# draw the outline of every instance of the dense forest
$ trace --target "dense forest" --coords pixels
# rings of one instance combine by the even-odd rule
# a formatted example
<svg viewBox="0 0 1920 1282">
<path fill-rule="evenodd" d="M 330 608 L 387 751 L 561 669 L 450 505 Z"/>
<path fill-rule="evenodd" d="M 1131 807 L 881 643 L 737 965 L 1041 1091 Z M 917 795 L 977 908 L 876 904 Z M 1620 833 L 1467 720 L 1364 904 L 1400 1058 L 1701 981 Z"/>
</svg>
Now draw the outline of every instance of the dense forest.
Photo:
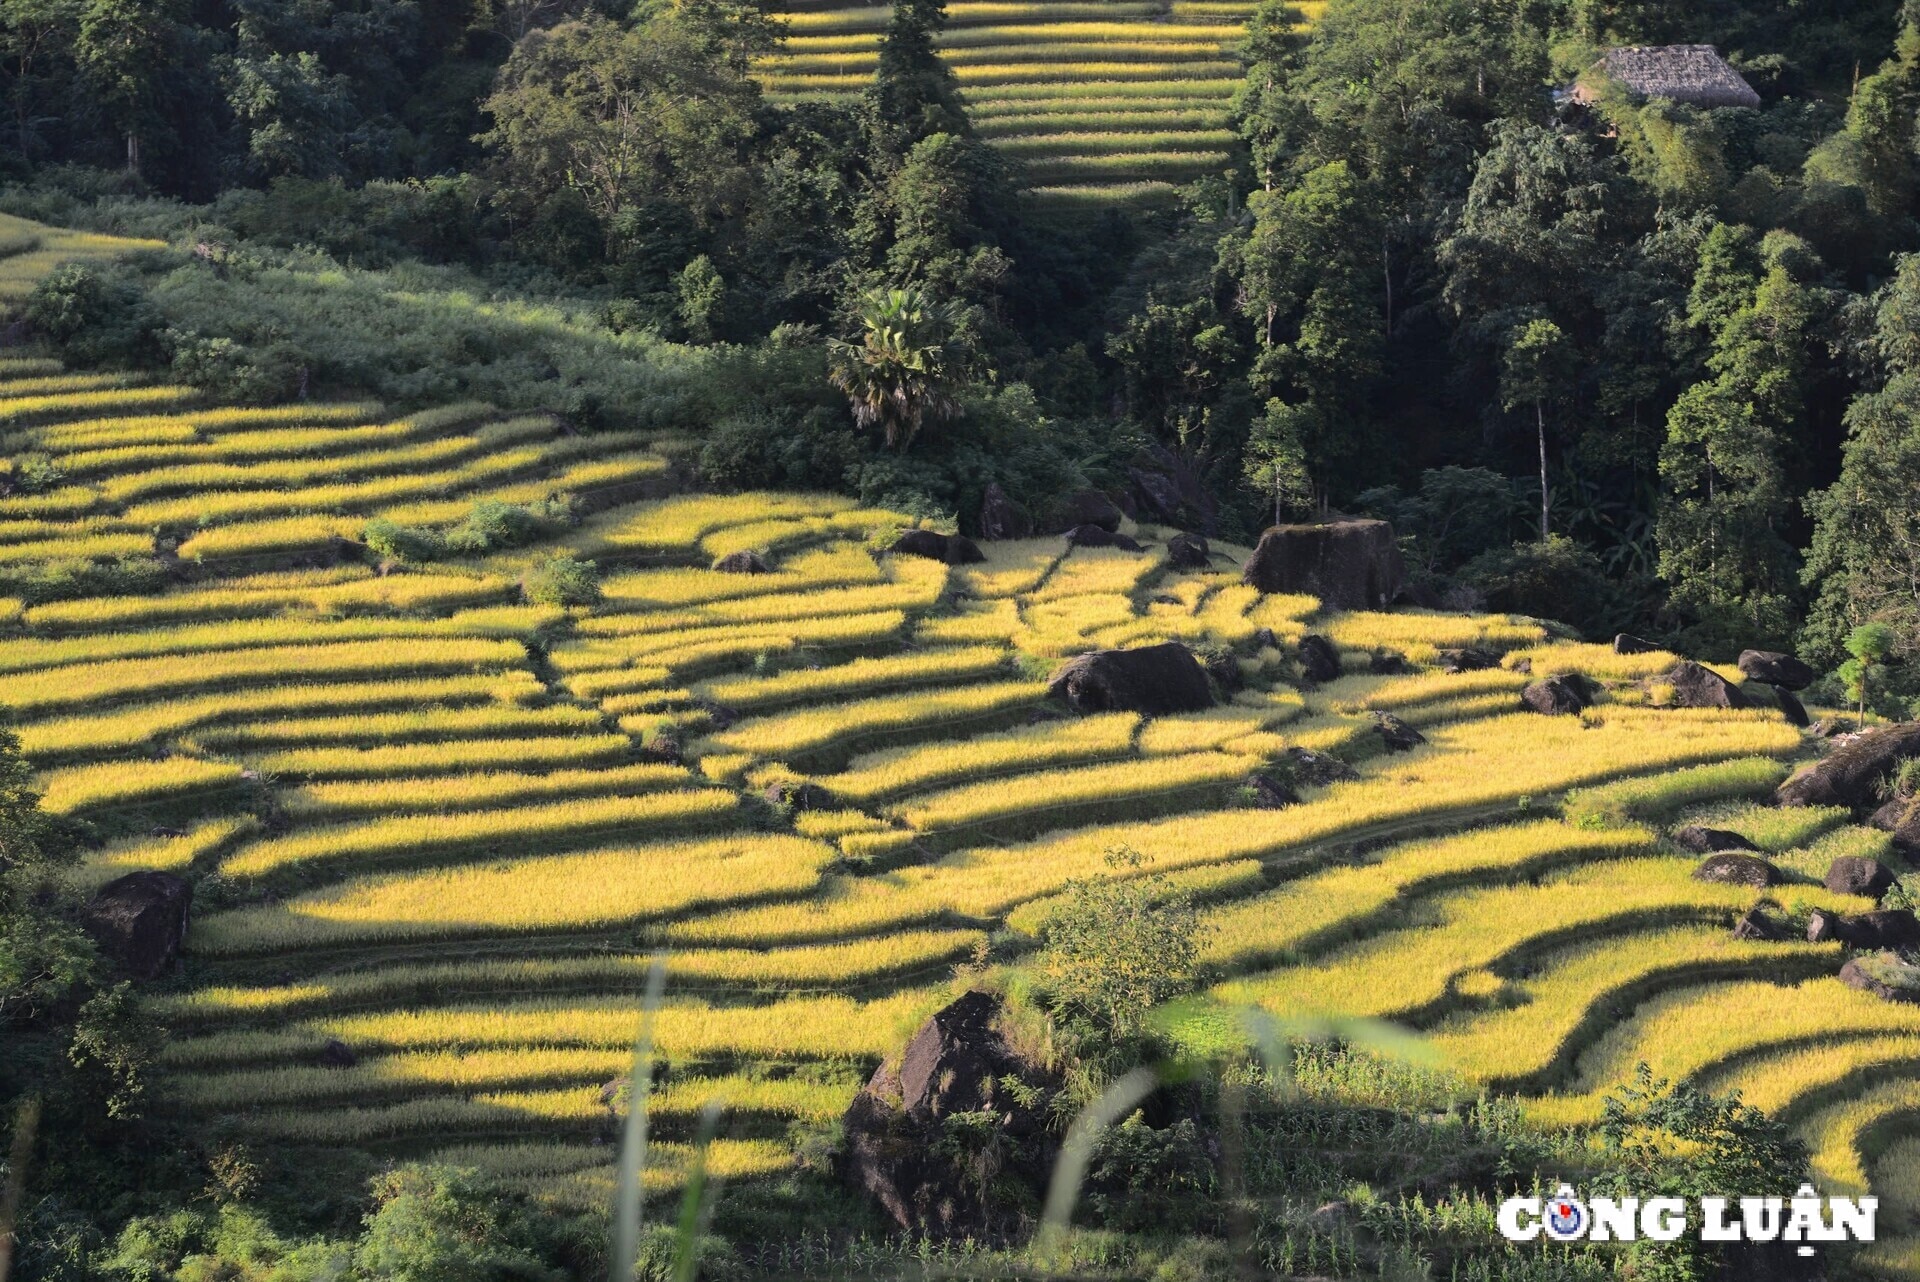
<svg viewBox="0 0 1920 1282">
<path fill-rule="evenodd" d="M 569 435 L 646 428 L 682 443 L 703 491 L 819 490 L 972 534 L 993 486 L 1032 529 L 1062 529 L 1068 498 L 1091 486 L 1155 522 L 1244 545 L 1271 524 L 1340 513 L 1388 518 L 1405 546 L 1412 605 L 1533 615 L 1593 641 L 1627 630 L 1688 657 L 1725 661 L 1747 646 L 1794 650 L 1823 674 L 1808 700 L 1841 704 L 1849 637 L 1884 623 L 1869 700 L 1890 717 L 1919 711 L 1920 489 L 1920 0 L 1336 0 L 1311 20 L 1283 0 L 1265 0 L 1248 24 L 1232 110 L 1233 162 L 1164 203 L 1060 210 L 1035 202 L 1021 162 L 975 132 L 958 78 L 938 54 L 945 0 L 902 0 L 892 9 L 872 83 L 854 103 L 771 99 L 754 74 L 784 39 L 779 13 L 743 0 L 139 0 L 0 0 L 0 212 L 164 243 L 115 260 L 64 266 L 36 288 L 0 342 L 43 344 L 73 368 L 158 370 L 227 404 L 263 406 L 363 395 L 405 412 L 467 399 L 561 415 Z M 30 767 L 0 743 L 0 1031 L 24 1030 L 0 1077 L 0 1099 L 32 1082 L 50 1155 L 22 1269 L 32 1278 L 541 1278 L 598 1273 L 606 1246 L 588 1230 L 480 1194 L 446 1171 L 389 1171 L 366 1209 L 360 1171 L 278 1170 L 273 1215 L 259 1208 L 260 1153 L 186 1154 L 132 1123 L 159 1038 L 74 926 L 33 899 L 42 873 L 86 835 L 36 809 Z M 1634 96 L 1593 71 L 1609 47 L 1711 43 L 1759 93 L 1759 106 L 1704 108 Z M 1763 1118 L 1661 1085 L 1610 1114 L 1622 1135 L 1655 1114 L 1707 1154 L 1686 1178 L 1788 1164 Z M 1539 1156 L 1486 1101 L 1417 1160 L 1504 1173 Z M 136 589 L 146 556 L 32 587 L 30 604 Z M 1129 1177 L 1137 1195 L 1211 1159 L 1154 1150 Z M 7 475 L 8 496 L 58 490 L 61 472 L 26 456 Z M 731 1231 L 776 1240 L 791 1221 L 749 1201 Z M 665 1233 L 645 1245 L 648 1276 L 693 1276 Z M 1647 1277 L 1713 1276 L 1693 1260 Z"/>
</svg>

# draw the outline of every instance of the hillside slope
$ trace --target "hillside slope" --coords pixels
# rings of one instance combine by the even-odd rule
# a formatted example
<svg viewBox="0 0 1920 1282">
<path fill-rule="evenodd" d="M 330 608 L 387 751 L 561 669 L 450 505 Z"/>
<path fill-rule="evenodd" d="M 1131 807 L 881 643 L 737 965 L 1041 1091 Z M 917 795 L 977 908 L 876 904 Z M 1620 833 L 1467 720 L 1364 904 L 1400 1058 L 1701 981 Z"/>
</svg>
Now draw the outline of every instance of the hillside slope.
<svg viewBox="0 0 1920 1282">
<path fill-rule="evenodd" d="M 1886 839 L 1833 813 L 1754 808 L 1803 741 L 1775 712 L 1652 708 L 1633 683 L 1673 661 L 1558 642 L 1524 618 L 1338 612 L 1241 586 L 1231 547 L 1200 571 L 1168 569 L 1164 529 L 1135 528 L 1145 550 L 1069 549 L 1056 537 L 989 545 L 985 565 L 959 567 L 875 550 L 902 519 L 826 495 L 674 495 L 665 441 L 564 435 L 550 419 L 502 419 L 477 406 L 390 420 L 371 405 L 200 408 L 191 391 L 16 361 L 0 372 L 0 419 L 16 472 L 31 458 L 40 486 L 0 499 L 0 575 L 45 596 L 81 563 L 160 561 L 165 590 L 5 603 L 0 690 L 53 810 L 92 824 L 105 843 L 76 875 L 89 886 L 136 869 L 173 870 L 200 881 L 186 969 L 149 998 L 170 1028 L 163 1104 L 237 1138 L 451 1159 L 568 1205 L 608 1196 L 611 1111 L 600 1088 L 626 1069 L 650 952 L 671 949 L 670 1000 L 656 1035 L 670 1068 L 655 1109 L 670 1158 L 708 1097 L 729 1101 L 718 1168 L 738 1178 L 788 1169 L 787 1122 L 837 1115 L 867 1072 L 947 991 L 947 971 L 1004 929 L 1030 933 L 1069 880 L 1109 874 L 1106 851 L 1127 845 L 1205 896 L 1215 929 L 1205 960 L 1223 997 L 1389 1017 L 1425 1030 L 1465 1085 L 1519 1092 L 1542 1124 L 1580 1125 L 1635 1064 L 1741 1088 L 1802 1127 L 1832 1188 L 1897 1182 L 1914 1161 L 1898 1119 L 1920 1120 L 1920 1015 L 1839 986 L 1833 946 L 1737 941 L 1727 930 L 1756 892 L 1700 882 L 1659 830 L 1701 804 L 1769 850 L 1796 882 L 1773 892 L 1786 911 L 1857 907 L 1816 884 L 1833 852 L 1884 852 Z M 1064 655 L 1168 639 L 1228 653 L 1244 688 L 1203 714 L 1067 716 L 1040 676 Z M 375 516 L 446 530 L 486 501 L 546 505 L 563 494 L 590 514 L 532 546 L 432 564 L 375 565 L 358 540 Z M 1360 773 L 1279 810 L 1252 809 L 1241 782 L 1298 747 L 1348 757 Z M 607 576 L 601 604 L 571 609 L 525 603 L 520 578 L 554 546 L 596 559 Z M 1585 672 L 1614 694 L 1581 718 L 1519 712 L 1520 669 Z M 1309 628 L 1340 646 L 1345 676 L 1303 689 L 1291 650 Z M 1451 676 L 1432 667 L 1438 648 L 1473 644 L 1505 652 L 1501 667 Z M 1378 712 L 1422 729 L 1426 745 L 1384 753 Z M 751 548 L 776 569 L 747 576 L 706 569 L 715 558 Z M 1415 665 L 1405 676 L 1371 670 L 1386 649 Z"/>
<path fill-rule="evenodd" d="M 976 130 L 1004 153 L 1023 162 L 1039 202 L 1072 208 L 1167 201 L 1178 184 L 1227 167 L 1235 140 L 1228 111 L 1243 71 L 1234 54 L 1254 5 L 1238 0 L 1122 0 L 1101 4 L 964 0 L 948 7 L 948 27 L 939 44 L 954 70 Z M 835 7 L 830 1 L 807 0 L 788 13 L 786 50 L 760 68 L 760 79 L 774 101 L 851 99 L 870 82 L 890 10 L 884 6 Z M 1323 5 L 1302 5 L 1310 17 Z"/>
</svg>

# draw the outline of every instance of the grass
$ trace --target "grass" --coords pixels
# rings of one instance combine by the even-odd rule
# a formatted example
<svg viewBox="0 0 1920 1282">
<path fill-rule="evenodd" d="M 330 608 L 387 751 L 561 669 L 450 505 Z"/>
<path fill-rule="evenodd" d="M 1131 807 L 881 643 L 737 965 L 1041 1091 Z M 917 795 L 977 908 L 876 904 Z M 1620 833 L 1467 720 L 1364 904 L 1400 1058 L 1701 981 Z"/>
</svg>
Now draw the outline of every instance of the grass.
<svg viewBox="0 0 1920 1282">
<path fill-rule="evenodd" d="M 1282 885 L 1255 898 L 1214 910 L 1208 917 L 1212 930 L 1201 956 L 1212 968 L 1237 968 L 1262 959 L 1294 958 L 1356 932 L 1411 896 L 1472 882 L 1522 879 L 1558 866 L 1594 860 L 1614 860 L 1652 851 L 1655 835 L 1642 828 L 1579 831 L 1551 819 L 1528 823 L 1473 830 L 1463 834 L 1392 846 L 1367 853 L 1359 865 L 1329 869 Z"/>
<path fill-rule="evenodd" d="M 205 820 L 178 836 L 145 836 L 117 842 L 87 856 L 79 867 L 68 870 L 67 877 L 83 889 L 90 890 L 108 881 L 134 871 L 160 871 L 184 873 L 198 863 L 206 863 L 235 843 L 259 831 L 259 821 L 251 814 Z"/>
<path fill-rule="evenodd" d="M 241 1030 L 173 1040 L 161 1051 L 161 1061 L 178 1069 L 274 1060 L 317 1053 L 330 1038 L 340 1038 L 361 1053 L 394 1052 L 455 1045 L 473 1047 L 528 1045 L 614 1048 L 629 1054 L 642 1007 L 633 996 L 585 1001 L 546 997 L 516 1002 L 312 1017 L 268 1030 Z M 702 1002 L 670 1001 L 654 1013 L 652 1032 L 656 1053 L 671 1058 L 705 1058 L 723 1055 L 831 1059 L 859 1056 L 878 1058 L 895 1049 L 922 1019 L 946 1000 L 938 992 L 908 990 L 866 1002 L 842 996 L 790 997 L 757 1006 L 714 1006 Z"/>
<path fill-rule="evenodd" d="M 969 784 L 942 792 L 910 798 L 893 807 L 893 812 L 922 834 L 987 826 L 1001 832 L 1010 823 L 1033 832 L 1059 826 L 1054 812 L 1100 805 L 1117 805 L 1213 785 L 1225 785 L 1242 780 L 1257 762 L 1224 753 L 1201 752 L 1049 771 Z"/>
<path fill-rule="evenodd" d="M 911 731 L 920 733 L 1033 705 L 1046 693 L 1043 684 L 1023 681 L 1001 681 L 951 690 L 881 697 L 748 720 L 709 737 L 708 743 L 716 750 L 733 751 L 800 764 L 802 760 L 835 754 L 848 755 L 861 740 L 876 736 Z"/>
<path fill-rule="evenodd" d="M 119 761 L 52 771 L 36 781 L 42 793 L 42 807 L 50 813 L 62 815 L 156 804 L 194 794 L 233 789 L 244 783 L 242 768 L 236 764 L 204 761 L 188 757 L 172 757 L 158 761 Z"/>
<path fill-rule="evenodd" d="M 376 616 L 324 621 L 306 618 L 247 619 L 138 632 L 71 637 L 9 639 L 0 642 L 0 675 L 71 664 L 175 654 L 199 654 L 279 645 L 376 639 L 406 639 L 428 637 L 466 637 L 531 639 L 566 619 L 564 611 L 552 607 L 504 606 L 459 612 L 445 618 L 425 619 Z"/>
<path fill-rule="evenodd" d="M 17 675 L 0 684 L 0 703 L 21 715 L 40 715 L 128 698 L 211 690 L 274 680 L 291 671 L 311 678 L 322 674 L 345 679 L 482 669 L 500 670 L 525 663 L 525 651 L 518 644 L 493 640 L 418 638 L 401 648 L 381 642 L 344 642 L 333 645 L 291 645 L 178 657 L 116 660 L 48 668 L 29 679 Z"/>
<path fill-rule="evenodd" d="M 700 906 L 810 889 L 834 854 L 830 847 L 797 837 L 767 833 L 646 846 L 626 846 L 356 879 L 272 905 L 213 914 L 197 922 L 191 949 L 207 955 L 245 955 L 324 945 L 591 929 L 662 917 Z"/>
<path fill-rule="evenodd" d="M 1226 1000 L 1251 1002 L 1276 1011 L 1316 1010 L 1349 1015 L 1388 1018 L 1407 1015 L 1443 1001 L 1459 978 L 1493 966 L 1517 950 L 1536 949 L 1601 931 L 1711 921 L 1724 925 L 1753 902 L 1756 893 L 1747 888 L 1694 880 L 1692 859 L 1649 857 L 1610 859 L 1544 876 L 1535 884 L 1465 890 L 1441 894 L 1423 906 L 1419 924 L 1383 933 L 1308 965 L 1229 982 L 1218 989 Z M 1809 890 L 1812 900 L 1822 906 L 1837 898 Z"/>
<path fill-rule="evenodd" d="M 572 718 L 569 728 L 598 725 L 598 718 L 582 709 L 539 710 L 517 707 L 453 709 L 393 714 L 377 710 L 438 702 L 452 704 L 516 703 L 544 693 L 532 673 L 522 671 L 504 674 L 330 684 L 273 686 L 121 708 L 92 714 L 60 717 L 23 724 L 19 732 L 25 754 L 40 760 L 101 754 L 196 731 L 208 743 L 262 743 L 297 730 L 357 739 L 364 728 L 371 738 L 388 729 L 432 733 L 438 720 L 455 733 L 483 734 L 514 727 L 553 730 L 555 722 Z M 257 719 L 241 726 L 219 726 L 222 720 L 245 717 L 270 718 L 325 709 L 336 713 L 349 708 L 363 709 L 362 714 L 287 722 Z"/>
<path fill-rule="evenodd" d="M 320 869 L 390 858 L 415 858 L 487 846 L 524 849 L 581 843 L 614 832 L 640 834 L 675 828 L 712 827 L 725 823 L 737 810 L 738 798 L 727 790 L 709 789 L 692 791 L 652 792 L 636 796 L 603 796 L 448 814 L 394 814 L 362 823 L 309 829 L 255 843 L 222 863 L 222 872 L 234 877 L 257 877 L 292 869 Z"/>
<path fill-rule="evenodd" d="M 1759 758 L 1747 758 L 1709 763 L 1661 775 L 1630 779 L 1575 793 L 1568 797 L 1564 811 L 1571 822 L 1586 825 L 1664 819 L 1693 804 L 1764 794 L 1785 779 L 1788 769 L 1778 761 Z"/>
<path fill-rule="evenodd" d="M 758 710 L 787 704 L 917 686 L 976 680 L 1007 670 L 1008 654 L 999 648 L 975 647 L 925 652 L 874 659 L 859 659 L 833 667 L 791 670 L 769 677 L 741 676 L 706 682 L 697 688 L 701 694 L 731 709 Z"/>
<path fill-rule="evenodd" d="M 160 1018 L 198 1025 L 276 1019 L 319 1011 L 339 1011 L 379 1004 L 422 1006 L 453 996 L 519 996 L 530 992 L 627 991 L 644 982 L 652 961 L 649 953 L 525 959 L 479 957 L 453 962 L 390 965 L 264 987 L 206 986 L 150 999 L 151 1008 Z M 691 986 L 714 989 L 851 984 L 928 968 L 967 954 L 987 938 L 982 931 L 937 928 L 798 948 L 683 950 L 668 955 L 668 977 L 677 992 Z"/>
<path fill-rule="evenodd" d="M 633 795 L 682 786 L 693 778 L 683 766 L 644 764 L 601 769 L 556 770 L 543 774 L 516 772 L 473 772 L 471 765 L 457 778 L 388 777 L 350 782 L 313 783 L 281 793 L 281 804 L 289 815 L 304 819 L 335 819 L 417 811 L 444 813 L 573 797 Z"/>
<path fill-rule="evenodd" d="M 1682 987 L 1653 996 L 1609 1029 L 1579 1058 L 1577 1079 L 1569 1091 L 1526 1101 L 1527 1114 L 1544 1125 L 1589 1124 L 1599 1119 L 1605 1095 L 1618 1083 L 1630 1079 L 1638 1063 L 1646 1062 L 1657 1076 L 1671 1080 L 1691 1080 L 1771 1050 L 1832 1043 L 1881 1034 L 1920 1033 L 1920 1007 L 1889 1003 L 1827 977 L 1793 983 L 1753 980 Z"/>
<path fill-rule="evenodd" d="M 261 770 L 287 778 L 383 780 L 402 776 L 460 774 L 511 767 L 579 770 L 589 766 L 613 766 L 629 757 L 632 742 L 624 735 L 586 733 L 587 726 L 578 722 L 555 724 L 549 718 L 534 722 L 534 728 L 553 730 L 553 738 L 486 738 L 402 744 L 371 748 L 345 747 L 293 749 L 260 756 L 256 763 Z"/>
<path fill-rule="evenodd" d="M 856 803 L 872 804 L 909 792 L 967 779 L 976 779 L 1127 754 L 1142 719 L 1135 713 L 1105 713 L 1074 721 L 1053 722 L 951 742 L 885 750 L 854 758 L 845 772 L 818 780 L 836 796 Z"/>
<path fill-rule="evenodd" d="M 430 574 L 396 574 L 391 576 L 354 578 L 343 582 L 324 578 L 311 584 L 271 581 L 253 585 L 181 591 L 157 596 L 86 598 L 37 606 L 27 612 L 27 623 L 37 631 L 70 631 L 119 629 L 269 616 L 289 611 L 308 611 L 319 615 L 449 609 L 498 601 L 512 588 L 507 581 L 485 577 Z"/>
<path fill-rule="evenodd" d="M 1736 939 L 1721 927 L 1682 926 L 1580 944 L 1529 967 L 1525 979 L 1509 979 L 1500 984 L 1500 1000 L 1512 1008 L 1454 1018 L 1429 1034 L 1429 1044 L 1456 1072 L 1497 1089 L 1510 1090 L 1538 1081 L 1553 1070 L 1584 1024 L 1597 1012 L 1624 1005 L 1634 993 L 1651 985 L 1714 975 L 1789 974 L 1829 968 L 1838 951 L 1835 946 Z"/>
</svg>

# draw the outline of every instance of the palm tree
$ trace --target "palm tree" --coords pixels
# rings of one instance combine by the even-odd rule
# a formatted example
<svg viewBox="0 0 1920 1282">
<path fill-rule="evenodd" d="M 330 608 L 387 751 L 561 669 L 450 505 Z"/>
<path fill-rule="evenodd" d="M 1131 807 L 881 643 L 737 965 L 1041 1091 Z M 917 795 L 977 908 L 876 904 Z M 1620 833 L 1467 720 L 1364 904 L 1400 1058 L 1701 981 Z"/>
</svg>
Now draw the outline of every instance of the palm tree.
<svg viewBox="0 0 1920 1282">
<path fill-rule="evenodd" d="M 860 342 L 830 340 L 831 382 L 848 395 L 856 423 L 863 428 L 881 427 L 887 447 L 905 449 L 927 420 L 938 421 L 959 417 L 961 409 L 951 390 L 959 380 L 949 366 L 941 340 L 952 322 L 951 308 L 932 299 L 920 286 L 872 290 L 862 298 L 858 313 L 864 331 Z"/>
</svg>

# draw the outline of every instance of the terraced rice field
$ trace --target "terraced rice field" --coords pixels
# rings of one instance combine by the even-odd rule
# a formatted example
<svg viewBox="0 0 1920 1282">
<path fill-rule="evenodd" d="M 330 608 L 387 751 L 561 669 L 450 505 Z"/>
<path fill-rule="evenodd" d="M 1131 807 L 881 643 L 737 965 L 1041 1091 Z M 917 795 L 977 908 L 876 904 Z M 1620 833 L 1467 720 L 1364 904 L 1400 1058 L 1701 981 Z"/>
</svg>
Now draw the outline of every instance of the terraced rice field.
<svg viewBox="0 0 1920 1282">
<path fill-rule="evenodd" d="M 1583 1126 L 1634 1065 L 1743 1090 L 1802 1129 L 1831 1187 L 1881 1189 L 1898 1233 L 1920 1233 L 1907 1192 L 1920 1134 L 1920 1015 L 1840 986 L 1833 947 L 1733 939 L 1754 892 L 1699 882 L 1663 834 L 1702 807 L 1768 849 L 1795 880 L 1770 892 L 1783 912 L 1855 907 L 1816 884 L 1832 851 L 1885 848 L 1841 813 L 1756 807 L 1806 744 L 1774 711 L 1662 711 L 1630 684 L 1668 661 L 1555 642 L 1531 619 L 1425 613 L 1329 614 L 1309 597 L 1263 597 L 1238 581 L 1243 548 L 1217 546 L 1207 569 L 1169 569 L 1163 529 L 1135 527 L 1146 551 L 1068 550 L 1057 537 L 987 545 L 988 562 L 961 568 L 880 552 L 903 519 L 831 496 L 678 494 L 668 443 L 623 436 L 580 437 L 474 406 L 400 417 L 370 405 L 231 411 L 153 384 L 47 392 L 60 371 L 33 364 L 0 380 L 8 452 L 58 479 L 0 499 L 0 547 L 33 547 L 27 561 L 152 558 L 167 576 L 160 591 L 0 605 L 0 695 L 54 809 L 95 827 L 101 843 L 73 875 L 88 888 L 135 869 L 172 870 L 199 882 L 186 965 L 146 997 L 171 1032 L 160 1103 L 234 1137 L 448 1158 L 566 1206 L 605 1198 L 615 1117 L 600 1088 L 626 1071 L 650 955 L 669 949 L 669 1002 L 660 1015 L 662 1184 L 708 1097 L 730 1101 L 715 1167 L 739 1180 L 788 1169 L 790 1124 L 834 1116 L 875 1063 L 951 992 L 950 967 L 989 947 L 1013 961 L 1070 880 L 1113 874 L 1105 853 L 1129 845 L 1207 902 L 1206 981 L 1218 995 L 1274 1008 L 1382 1016 L 1421 1029 L 1467 1089 L 1514 1092 L 1539 1125 Z M 1043 675 L 1062 655 L 1166 639 L 1231 651 L 1242 685 L 1202 714 L 1069 713 L 1048 700 Z M 356 540 L 374 516 L 451 525 L 481 497 L 526 502 L 572 493 L 587 517 L 537 547 L 427 565 L 379 565 Z M 1252 808 L 1241 782 L 1298 746 L 1345 756 L 1359 772 L 1281 809 Z M 518 582 L 533 558 L 563 546 L 601 563 L 605 600 L 589 609 L 527 605 Z M 1519 712 L 1520 663 L 1589 673 L 1612 694 L 1581 718 Z M 1337 641 L 1347 675 L 1308 689 L 1290 656 L 1309 629 Z M 1438 648 L 1471 643 L 1506 652 L 1503 668 L 1449 676 L 1431 666 Z M 1424 728 L 1426 746 L 1388 755 L 1373 719 L 1387 709 Z M 740 547 L 763 550 L 775 572 L 734 576 L 706 567 Z M 1411 675 L 1372 674 L 1376 646 L 1410 659 Z"/>
<path fill-rule="evenodd" d="M 1230 121 L 1231 98 L 1243 72 L 1236 51 L 1254 5 L 1233 0 L 1114 0 L 1110 3 L 1008 3 L 1003 0 L 961 0 L 948 6 L 948 28 L 940 40 L 941 53 L 956 74 L 975 129 L 1005 155 L 1022 163 L 1038 203 L 1068 209 L 1168 202 L 1179 184 L 1229 168 L 1236 139 Z M 760 68 L 760 78 L 773 101 L 844 100 L 858 95 L 871 80 L 890 10 L 883 6 L 841 7 L 815 0 L 801 0 L 786 14 L 786 48 Z M 1325 5 L 1302 4 L 1309 19 Z"/>
</svg>

